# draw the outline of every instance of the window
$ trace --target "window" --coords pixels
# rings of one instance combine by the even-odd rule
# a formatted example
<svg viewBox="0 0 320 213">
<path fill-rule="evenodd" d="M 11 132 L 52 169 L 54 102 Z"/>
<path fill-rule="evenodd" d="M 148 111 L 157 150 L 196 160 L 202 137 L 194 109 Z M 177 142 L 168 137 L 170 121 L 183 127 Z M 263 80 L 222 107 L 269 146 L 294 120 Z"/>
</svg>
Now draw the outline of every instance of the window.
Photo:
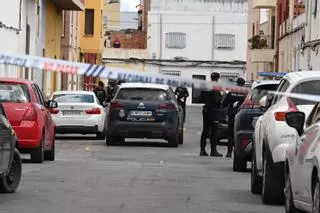
<svg viewBox="0 0 320 213">
<path fill-rule="evenodd" d="M 154 101 L 160 101 L 169 100 L 170 98 L 166 91 L 161 89 L 138 88 L 124 88 L 120 90 L 119 89 L 118 95 L 117 93 L 116 99 L 125 100 Z"/>
<path fill-rule="evenodd" d="M 159 72 L 164 75 L 179 76 L 181 75 L 181 71 L 167 70 L 163 70 Z"/>
<path fill-rule="evenodd" d="M 268 95 L 268 91 L 275 91 L 277 89 L 278 85 L 279 84 L 265 84 L 267 85 L 263 85 L 255 87 L 252 92 L 252 97 L 251 99 L 257 103 L 265 96 Z"/>
<path fill-rule="evenodd" d="M 77 94 L 60 94 L 58 95 L 54 95 L 52 99 L 59 103 L 94 103 L 94 97 L 93 95 Z"/>
<path fill-rule="evenodd" d="M 93 35 L 94 33 L 94 9 L 85 9 L 85 35 Z"/>
<path fill-rule="evenodd" d="M 174 32 L 170 32 L 172 33 L 166 33 L 166 46 L 167 48 L 184 49 L 186 46 L 186 34 L 184 33 Z"/>
<path fill-rule="evenodd" d="M 316 80 L 312 81 L 304 82 L 296 86 L 292 91 L 292 93 L 304 94 L 315 95 L 320 95 L 320 82 L 319 80 Z M 316 103 L 309 101 L 299 99 L 291 98 L 295 105 L 312 105 Z"/>
<path fill-rule="evenodd" d="M 290 85 L 290 82 L 284 79 L 284 80 L 281 81 L 278 87 L 277 91 L 280 92 L 286 92 Z M 282 96 L 276 96 L 273 100 L 273 104 L 274 104 L 279 100 L 280 100 Z"/>
<path fill-rule="evenodd" d="M 108 16 L 103 16 L 103 24 L 104 28 L 107 28 L 108 26 Z"/>
<path fill-rule="evenodd" d="M 14 83 L 5 83 L 1 82 L 0 85 L 0 102 L 3 103 L 29 103 L 30 101 L 30 97 L 29 93 L 28 88 L 26 85 Z"/>
<path fill-rule="evenodd" d="M 219 34 L 215 35 L 215 48 L 218 49 L 234 49 L 235 47 L 235 35 L 231 34 Z"/>
<path fill-rule="evenodd" d="M 66 12 L 64 11 L 62 11 L 62 22 L 61 29 L 62 27 L 61 31 L 62 33 L 61 32 L 61 37 L 65 37 L 66 25 Z"/>
<path fill-rule="evenodd" d="M 41 99 L 35 86 L 33 84 L 32 87 L 34 93 L 36 97 L 37 102 L 38 104 L 42 104 Z"/>
</svg>

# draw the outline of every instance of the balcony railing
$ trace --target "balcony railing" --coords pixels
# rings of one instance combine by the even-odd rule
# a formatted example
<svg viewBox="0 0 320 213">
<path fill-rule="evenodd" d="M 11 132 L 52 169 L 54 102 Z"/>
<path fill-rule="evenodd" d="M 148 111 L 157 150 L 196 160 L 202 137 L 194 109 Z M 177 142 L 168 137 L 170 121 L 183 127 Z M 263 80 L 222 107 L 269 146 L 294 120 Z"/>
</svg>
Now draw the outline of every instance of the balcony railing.
<svg viewBox="0 0 320 213">
<path fill-rule="evenodd" d="M 257 35 L 248 40 L 249 44 L 249 48 L 252 49 L 274 49 L 274 37 L 270 35 Z"/>
</svg>

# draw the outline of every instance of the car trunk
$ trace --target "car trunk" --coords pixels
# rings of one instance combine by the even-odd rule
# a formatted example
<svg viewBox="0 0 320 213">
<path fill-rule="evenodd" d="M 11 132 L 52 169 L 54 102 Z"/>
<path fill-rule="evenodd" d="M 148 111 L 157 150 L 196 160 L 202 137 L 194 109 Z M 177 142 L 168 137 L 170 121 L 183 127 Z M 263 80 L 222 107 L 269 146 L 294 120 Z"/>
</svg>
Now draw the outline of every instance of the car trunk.
<svg viewBox="0 0 320 213">
<path fill-rule="evenodd" d="M 88 110 L 91 110 L 96 107 L 94 103 L 58 103 L 59 116 L 65 117 L 76 116 L 87 116 L 89 115 L 85 112 Z"/>
<path fill-rule="evenodd" d="M 2 103 L 6 114 L 8 119 L 10 122 L 12 126 L 19 126 L 25 115 L 30 107 L 32 107 L 32 104 L 30 103 Z"/>
</svg>

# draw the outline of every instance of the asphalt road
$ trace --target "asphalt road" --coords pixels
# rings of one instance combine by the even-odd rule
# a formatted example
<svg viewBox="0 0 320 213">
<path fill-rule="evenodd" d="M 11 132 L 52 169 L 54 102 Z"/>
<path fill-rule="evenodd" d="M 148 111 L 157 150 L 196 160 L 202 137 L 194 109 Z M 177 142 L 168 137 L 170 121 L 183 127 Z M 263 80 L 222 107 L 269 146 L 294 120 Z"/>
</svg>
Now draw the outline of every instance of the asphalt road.
<svg viewBox="0 0 320 213">
<path fill-rule="evenodd" d="M 260 196 L 254 196 L 249 192 L 250 180 L 250 173 L 233 173 L 232 168 L 232 160 L 223 158 L 198 157 L 200 132 L 202 126 L 200 108 L 189 108 L 185 134 L 185 144 L 178 148 L 170 148 L 158 143 L 154 144 L 144 143 L 140 140 L 124 146 L 107 147 L 103 141 L 97 141 L 89 137 L 65 137 L 57 139 L 57 160 L 53 162 L 46 162 L 42 164 L 31 164 L 28 160 L 24 160 L 22 181 L 17 193 L 8 195 L 0 194 L 0 213 L 7 213 L 259 213 L 269 213 L 284 212 L 284 206 L 263 206 Z M 219 147 L 220 151 L 225 154 L 225 147 Z M 23 157 L 28 159 L 28 155 Z"/>
</svg>

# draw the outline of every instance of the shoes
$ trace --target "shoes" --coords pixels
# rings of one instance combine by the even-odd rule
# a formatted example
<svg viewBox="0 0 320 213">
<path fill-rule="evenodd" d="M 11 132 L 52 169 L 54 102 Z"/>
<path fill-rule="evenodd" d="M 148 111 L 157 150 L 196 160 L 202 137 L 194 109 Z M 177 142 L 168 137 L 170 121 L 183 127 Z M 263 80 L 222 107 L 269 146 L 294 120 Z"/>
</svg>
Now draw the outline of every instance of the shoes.
<svg viewBox="0 0 320 213">
<path fill-rule="evenodd" d="M 232 153 L 230 152 L 228 152 L 225 157 L 227 158 L 231 158 L 232 157 Z"/>
<path fill-rule="evenodd" d="M 210 156 L 213 157 L 221 157 L 224 155 L 220 154 L 217 150 L 212 150 Z"/>
<path fill-rule="evenodd" d="M 209 156 L 207 152 L 205 150 L 201 150 L 200 152 L 200 156 Z"/>
</svg>

